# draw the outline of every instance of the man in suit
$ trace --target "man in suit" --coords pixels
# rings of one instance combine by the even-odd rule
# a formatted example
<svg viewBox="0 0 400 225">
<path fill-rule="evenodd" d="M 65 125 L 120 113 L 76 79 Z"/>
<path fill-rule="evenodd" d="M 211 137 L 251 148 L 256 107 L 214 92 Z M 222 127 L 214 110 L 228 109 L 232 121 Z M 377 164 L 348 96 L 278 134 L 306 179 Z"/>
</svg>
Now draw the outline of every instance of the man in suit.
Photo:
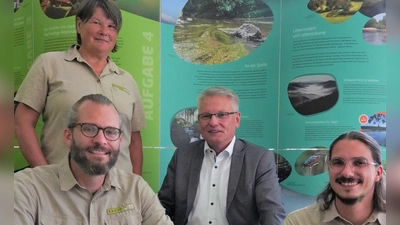
<svg viewBox="0 0 400 225">
<path fill-rule="evenodd" d="M 166 176 L 158 195 L 162 205 L 166 208 L 166 212 L 172 219 L 175 225 L 189 224 L 193 225 L 202 224 L 223 225 L 227 224 L 244 225 L 280 225 L 285 216 L 273 153 L 267 149 L 237 138 L 234 131 L 240 126 L 239 98 L 232 90 L 221 87 L 212 87 L 202 92 L 198 98 L 198 113 L 199 129 L 204 139 L 179 147 L 175 152 L 169 164 Z"/>
</svg>

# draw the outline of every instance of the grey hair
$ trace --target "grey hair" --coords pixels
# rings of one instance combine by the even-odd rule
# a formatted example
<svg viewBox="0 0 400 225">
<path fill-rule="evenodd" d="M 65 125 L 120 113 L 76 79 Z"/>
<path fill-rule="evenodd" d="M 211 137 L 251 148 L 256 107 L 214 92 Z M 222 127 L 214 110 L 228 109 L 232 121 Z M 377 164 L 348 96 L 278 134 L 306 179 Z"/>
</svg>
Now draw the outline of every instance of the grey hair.
<svg viewBox="0 0 400 225">
<path fill-rule="evenodd" d="M 232 100 L 233 104 L 233 108 L 236 113 L 239 109 L 239 98 L 236 93 L 232 90 L 224 87 L 210 87 L 212 88 L 205 89 L 199 96 L 197 100 L 197 106 L 200 111 L 200 105 L 203 100 L 207 97 L 220 96 L 227 97 Z"/>
<path fill-rule="evenodd" d="M 120 127 L 121 127 L 121 118 L 119 114 L 119 112 L 113 103 L 108 98 L 101 94 L 90 94 L 84 96 L 75 103 L 70 109 L 67 116 L 67 127 L 71 127 L 75 125 L 78 121 L 79 119 L 79 115 L 78 111 L 80 107 L 84 102 L 89 101 L 101 105 L 111 106 L 115 109 L 118 114 Z"/>
<path fill-rule="evenodd" d="M 116 27 L 117 31 L 118 32 L 119 32 L 122 26 L 122 16 L 120 10 L 117 6 L 114 1 L 110 0 L 86 0 L 81 2 L 80 4 L 76 14 L 76 22 L 78 21 L 78 17 L 83 23 L 85 23 L 92 17 L 94 12 L 96 8 L 101 8 L 104 12 L 107 18 L 112 20 Z M 77 42 L 80 46 L 82 41 L 79 33 L 77 33 Z M 118 47 L 116 43 L 114 47 L 111 52 L 117 52 Z"/>
<path fill-rule="evenodd" d="M 329 161 L 332 155 L 332 150 L 337 143 L 342 140 L 357 140 L 365 144 L 370 150 L 372 156 L 375 162 L 380 165 L 382 164 L 381 157 L 381 153 L 379 145 L 373 138 L 366 134 L 358 131 L 351 131 L 344 133 L 339 136 L 334 140 L 330 146 L 329 153 Z M 375 183 L 373 198 L 373 209 L 379 212 L 386 212 L 386 189 L 384 179 L 384 175 L 379 181 Z M 322 193 L 317 196 L 317 201 L 323 203 L 323 210 L 328 209 L 331 205 L 336 196 L 336 194 L 332 188 L 330 184 L 328 184 Z"/>
</svg>

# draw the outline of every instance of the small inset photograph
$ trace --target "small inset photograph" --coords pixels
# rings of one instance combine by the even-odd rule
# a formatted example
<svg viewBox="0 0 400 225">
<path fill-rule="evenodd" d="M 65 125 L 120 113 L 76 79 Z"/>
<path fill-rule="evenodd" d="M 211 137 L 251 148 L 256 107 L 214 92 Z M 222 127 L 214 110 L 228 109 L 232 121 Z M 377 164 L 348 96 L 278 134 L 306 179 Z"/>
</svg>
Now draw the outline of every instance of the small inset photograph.
<svg viewBox="0 0 400 225">
<path fill-rule="evenodd" d="M 371 115 L 367 115 L 368 120 L 361 122 L 360 120 L 361 126 L 361 130 L 362 132 L 367 134 L 376 140 L 379 145 L 383 147 L 386 147 L 386 126 L 387 122 L 386 117 L 386 112 L 380 112 Z"/>
<path fill-rule="evenodd" d="M 362 32 L 363 39 L 368 43 L 374 45 L 381 45 L 386 43 L 386 13 L 382 13 L 373 17 L 365 24 L 363 29 Z"/>
<path fill-rule="evenodd" d="M 323 112 L 330 109 L 335 105 L 338 100 L 339 96 L 337 84 L 335 79 L 332 75 L 326 74 L 317 74 L 313 75 L 304 75 L 296 78 L 291 81 L 288 85 L 287 91 L 290 102 L 292 106 L 296 112 L 302 115 L 311 115 Z"/>
<path fill-rule="evenodd" d="M 85 0 L 39 0 L 43 13 L 48 17 L 52 19 L 60 19 L 76 15 L 77 10 L 81 3 Z M 111 0 L 116 2 L 117 6 L 122 10 L 129 9 L 125 11 L 127 11 L 136 13 L 140 11 L 143 13 L 138 15 L 148 16 L 152 19 L 158 18 L 158 10 L 157 13 L 154 6 L 156 0 L 149 0 L 145 2 L 134 0 Z M 139 10 L 138 5 L 142 4 Z M 158 0 L 157 3 L 157 10 L 158 8 Z M 143 14 L 146 13 L 146 15 Z"/>
<path fill-rule="evenodd" d="M 23 2 L 23 0 L 14 0 L 14 13 L 20 8 Z"/>
<path fill-rule="evenodd" d="M 384 13 L 386 13 L 386 0 L 363 0 L 363 2 L 362 6 L 359 11 L 361 13 L 366 16 L 371 18 L 372 17 L 379 14 Z"/>
<path fill-rule="evenodd" d="M 335 24 L 341 23 L 347 20 L 352 17 L 356 13 L 357 13 L 363 4 L 363 0 L 310 0 L 307 5 L 310 10 L 315 12 L 325 19 L 329 22 Z"/>
<path fill-rule="evenodd" d="M 215 1 L 191 0 L 186 3 L 176 22 L 173 37 L 173 46 L 175 51 L 180 58 L 190 63 L 208 65 L 221 64 L 237 60 L 246 56 L 261 46 L 266 39 L 272 29 L 274 19 L 272 9 L 261 0 L 247 1 Z"/>
<path fill-rule="evenodd" d="M 292 167 L 286 158 L 285 158 L 281 155 L 277 153 L 274 153 L 275 161 L 277 165 L 278 175 L 279 183 L 283 181 L 290 176 L 290 175 L 292 171 Z"/>
<path fill-rule="evenodd" d="M 304 151 L 297 159 L 295 163 L 295 169 L 298 174 L 302 176 L 314 176 L 328 171 L 328 164 L 326 163 L 329 156 L 329 149 L 325 147 L 319 146 L 318 147 L 314 147 L 309 150 Z"/>
<path fill-rule="evenodd" d="M 170 137 L 173 144 L 177 148 L 181 146 L 198 140 L 203 139 L 199 131 L 199 124 L 197 118 L 198 112 L 197 108 L 187 108 L 180 111 L 175 114 L 172 119 L 170 125 Z"/>
<path fill-rule="evenodd" d="M 76 15 L 76 11 L 83 0 L 38 0 L 40 1 L 40 5 L 44 14 L 48 17 L 54 19 L 59 19 Z"/>
</svg>

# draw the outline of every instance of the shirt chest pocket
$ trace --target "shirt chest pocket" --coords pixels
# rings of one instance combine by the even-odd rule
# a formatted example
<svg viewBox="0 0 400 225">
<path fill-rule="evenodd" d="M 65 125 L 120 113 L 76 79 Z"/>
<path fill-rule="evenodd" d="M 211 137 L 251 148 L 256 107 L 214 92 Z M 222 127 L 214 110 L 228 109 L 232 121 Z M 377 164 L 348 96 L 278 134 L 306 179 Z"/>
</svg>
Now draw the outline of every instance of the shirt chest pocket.
<svg viewBox="0 0 400 225">
<path fill-rule="evenodd" d="M 42 215 L 39 220 L 40 220 L 39 223 L 41 225 L 83 225 L 83 223 L 81 220 L 74 218 L 64 217 L 51 215 Z"/>
<path fill-rule="evenodd" d="M 107 225 L 141 225 L 142 219 L 141 215 L 139 212 L 135 211 L 130 211 L 128 212 L 118 213 L 113 215 L 109 215 L 111 216 L 105 220 L 104 224 Z"/>
</svg>

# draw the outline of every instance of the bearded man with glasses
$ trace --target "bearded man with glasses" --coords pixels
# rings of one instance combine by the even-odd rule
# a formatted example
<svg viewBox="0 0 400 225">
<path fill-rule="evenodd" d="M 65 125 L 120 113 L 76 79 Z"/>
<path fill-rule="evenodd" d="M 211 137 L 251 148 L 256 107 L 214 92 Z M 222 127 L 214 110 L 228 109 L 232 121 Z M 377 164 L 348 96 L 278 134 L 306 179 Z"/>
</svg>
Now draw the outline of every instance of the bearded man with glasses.
<svg viewBox="0 0 400 225">
<path fill-rule="evenodd" d="M 141 176 L 114 167 L 118 157 L 122 140 L 121 121 L 118 110 L 108 98 L 100 94 L 91 94 L 83 97 L 74 104 L 68 113 L 67 122 L 68 126 L 64 131 L 64 141 L 70 148 L 70 152 L 60 163 L 25 169 L 14 174 L 14 225 L 53 224 L 141 224 L 154 225 L 172 225 L 172 222 L 165 212 L 156 195 Z"/>
<path fill-rule="evenodd" d="M 371 137 L 366 134 L 356 131 L 351 131 L 341 135 L 331 144 L 329 152 L 329 183 L 325 189 L 317 198 L 317 203 L 311 206 L 290 213 L 283 223 L 285 225 L 371 225 L 386 225 L 386 195 L 385 185 L 383 177 L 384 173 L 381 160 L 381 152 L 378 143 Z"/>
<path fill-rule="evenodd" d="M 166 213 L 171 217 L 175 225 L 181 225 L 185 224 L 192 225 L 202 224 L 221 225 L 233 224 L 238 225 L 281 225 L 285 214 L 281 199 L 281 193 L 276 170 L 276 166 L 273 153 L 265 148 L 235 137 L 235 131 L 240 125 L 239 99 L 235 92 L 223 87 L 213 87 L 203 91 L 198 98 L 198 118 L 200 133 L 204 139 L 177 148 L 169 164 L 166 176 L 158 195 L 161 202 L 166 209 Z"/>
</svg>

